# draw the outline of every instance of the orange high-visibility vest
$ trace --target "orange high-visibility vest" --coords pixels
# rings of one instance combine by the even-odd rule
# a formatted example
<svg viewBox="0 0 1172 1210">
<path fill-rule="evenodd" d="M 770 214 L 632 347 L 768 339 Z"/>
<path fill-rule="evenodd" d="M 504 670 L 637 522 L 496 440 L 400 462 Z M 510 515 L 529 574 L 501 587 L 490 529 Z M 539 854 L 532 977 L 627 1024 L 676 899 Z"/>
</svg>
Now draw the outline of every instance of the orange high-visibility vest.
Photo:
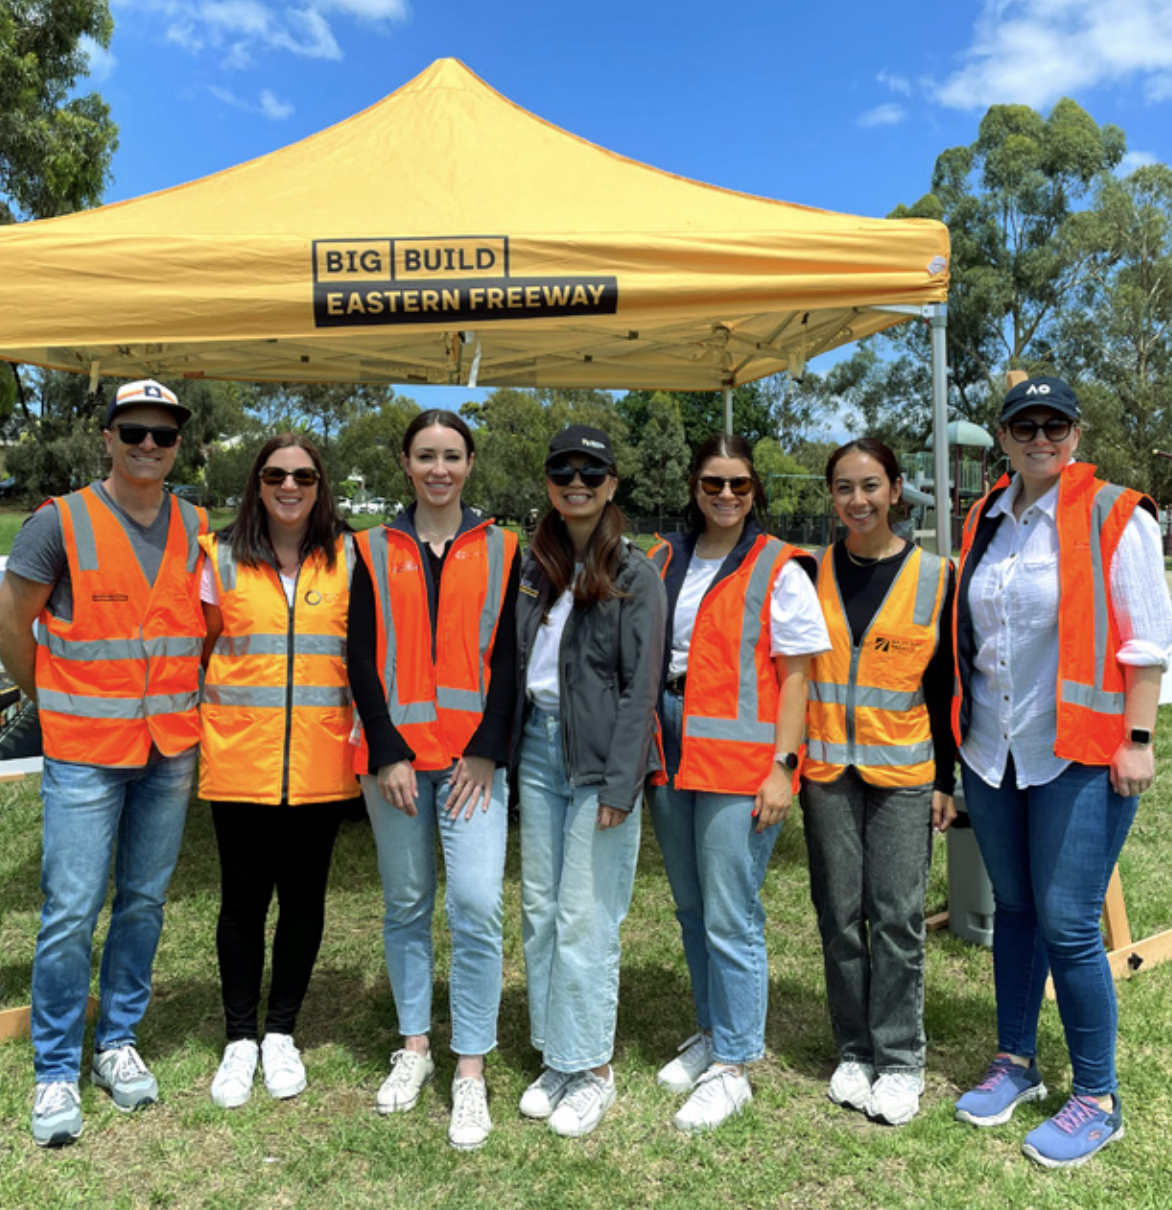
<svg viewBox="0 0 1172 1210">
<path fill-rule="evenodd" d="M 736 570 L 710 586 L 699 606 L 689 648 L 683 707 L 684 715 L 680 765 L 673 784 L 679 789 L 754 796 L 773 769 L 780 688 L 770 649 L 770 604 L 773 586 L 785 563 L 792 558 L 810 560 L 809 554 L 764 533 L 757 538 Z M 663 543 L 651 549 L 650 556 L 664 578 L 672 556 L 671 544 Z M 794 772 L 793 787 L 797 792 L 801 768 Z"/>
<path fill-rule="evenodd" d="M 1124 737 L 1124 673 L 1116 658 L 1121 642 L 1110 591 L 1110 570 L 1117 546 L 1133 511 L 1141 505 L 1157 516 L 1155 503 L 1143 493 L 1096 479 L 1091 463 L 1069 463 L 1060 474 L 1056 518 L 1059 548 L 1058 667 L 1056 688 L 1057 716 L 1056 757 L 1089 765 L 1108 766 Z M 989 505 L 1012 481 L 1005 474 L 988 494 L 972 506 L 965 522 L 957 577 L 960 586 L 981 518 Z M 952 725 L 958 745 L 963 742 L 962 721 L 963 690 L 957 629 L 962 604 L 959 589 L 953 615 L 955 667 Z"/>
<path fill-rule="evenodd" d="M 354 562 L 352 536 L 344 533 L 337 538 L 333 570 L 319 550 L 301 564 L 291 607 L 276 569 L 267 563 L 253 567 L 235 562 L 230 543 L 214 535 L 201 539 L 216 580 L 223 626 L 209 659 L 200 711 L 201 729 L 200 796 L 208 800 L 292 805 L 341 800 L 358 794 L 350 737 L 354 715 L 346 668 L 346 637 L 350 584 Z"/>
<path fill-rule="evenodd" d="M 947 561 L 917 547 L 910 552 L 856 648 L 834 573 L 833 550 L 820 551 L 817 589 L 831 641 L 831 651 L 814 657 L 810 676 L 807 721 L 807 753 L 802 775 L 813 782 L 834 782 L 850 766 L 869 784 L 886 787 L 918 786 L 934 781 L 936 771 L 930 723 L 923 690 L 923 675 L 938 646 L 941 614 L 947 589 Z"/>
<path fill-rule="evenodd" d="M 517 537 L 487 521 L 455 536 L 445 560 L 433 642 L 425 575 L 418 546 L 409 533 L 384 526 L 357 534 L 357 548 L 369 571 L 374 589 L 377 623 L 376 659 L 391 721 L 415 754 L 414 767 L 420 771 L 444 769 L 461 756 L 482 719 L 491 676 L 490 661 L 510 571 L 517 548 Z M 356 758 L 356 769 L 365 770 L 370 759 L 364 733 Z"/>
<path fill-rule="evenodd" d="M 198 743 L 198 673 L 205 626 L 199 602 L 200 534 L 208 530 L 207 512 L 173 496 L 164 496 L 163 505 L 171 514 L 164 555 L 153 585 L 149 586 L 121 521 L 90 487 L 54 500 L 61 525 L 73 596 L 73 619 L 69 623 L 43 610 L 39 618 L 36 663 L 37 700 L 45 754 L 56 760 L 105 767 L 139 767 L 146 764 L 153 744 L 166 756 L 175 756 Z"/>
</svg>

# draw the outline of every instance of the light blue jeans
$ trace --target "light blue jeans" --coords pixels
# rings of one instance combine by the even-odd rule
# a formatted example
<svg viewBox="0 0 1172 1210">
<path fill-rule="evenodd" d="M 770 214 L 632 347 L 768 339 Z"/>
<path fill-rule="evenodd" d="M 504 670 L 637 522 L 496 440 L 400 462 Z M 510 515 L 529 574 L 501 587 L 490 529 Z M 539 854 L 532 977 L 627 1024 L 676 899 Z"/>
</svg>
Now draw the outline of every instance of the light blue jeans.
<svg viewBox="0 0 1172 1210">
<path fill-rule="evenodd" d="M 416 773 L 418 793 L 414 818 L 389 805 L 379 792 L 375 777 L 366 775 L 360 778 L 376 841 L 385 908 L 384 923 L 385 959 L 402 1036 L 430 1034 L 434 967 L 432 924 L 437 884 L 435 837 L 438 830 L 445 866 L 445 911 L 451 935 L 450 1005 L 452 1025 L 451 1050 L 459 1056 L 485 1055 L 495 1048 L 502 979 L 502 892 L 507 830 L 506 776 L 502 767 L 495 774 L 489 808 L 465 819 L 465 808 L 454 821 L 445 809 L 449 795 L 451 769 Z"/>
<path fill-rule="evenodd" d="M 601 830 L 597 825 L 598 793 L 597 786 L 573 786 L 567 778 L 558 716 L 532 709 L 523 734 L 520 763 L 523 946 L 527 972 L 531 1043 L 542 1052 L 545 1064 L 561 1072 L 584 1071 L 608 1063 L 613 1055 L 621 954 L 620 926 L 630 906 L 640 839 L 640 802 L 620 826 Z"/>
<path fill-rule="evenodd" d="M 712 1035 L 715 1060 L 737 1066 L 758 1060 L 763 1056 L 769 977 L 764 929 L 765 912 L 759 896 L 772 851 L 780 832 L 780 823 L 757 833 L 753 797 L 692 791 L 656 785 L 650 797 L 652 819 L 680 923 L 698 1028 Z M 673 782 L 679 764 L 683 697 L 669 692 L 664 695 L 663 728 L 666 764 Z"/>
<path fill-rule="evenodd" d="M 31 1029 L 37 1082 L 76 1081 L 79 1076 L 93 953 L 93 933 L 105 898 L 113 859 L 115 894 L 100 970 L 100 1008 L 95 1037 L 96 1050 L 136 1042 L 136 1031 L 150 999 L 152 967 L 161 931 L 166 890 L 179 854 L 197 754 L 194 748 L 178 756 L 131 768 L 87 766 L 45 759 L 42 782 L 43 830 L 41 885 L 44 899 L 33 967 Z"/>
</svg>

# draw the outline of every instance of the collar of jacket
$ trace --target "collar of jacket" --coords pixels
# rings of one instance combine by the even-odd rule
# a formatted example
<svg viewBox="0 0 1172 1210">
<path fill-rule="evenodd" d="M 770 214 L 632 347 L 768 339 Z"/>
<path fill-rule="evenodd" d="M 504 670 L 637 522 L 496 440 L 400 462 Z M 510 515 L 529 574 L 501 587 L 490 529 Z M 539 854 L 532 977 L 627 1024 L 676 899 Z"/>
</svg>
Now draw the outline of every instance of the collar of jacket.
<svg viewBox="0 0 1172 1210">
<path fill-rule="evenodd" d="M 404 533 L 411 537 L 417 544 L 421 544 L 418 535 L 415 522 L 417 503 L 413 502 L 386 528 L 391 531 Z M 461 520 L 454 538 L 458 537 L 477 528 L 489 525 L 492 520 L 478 516 L 467 504 L 461 502 Z"/>
</svg>

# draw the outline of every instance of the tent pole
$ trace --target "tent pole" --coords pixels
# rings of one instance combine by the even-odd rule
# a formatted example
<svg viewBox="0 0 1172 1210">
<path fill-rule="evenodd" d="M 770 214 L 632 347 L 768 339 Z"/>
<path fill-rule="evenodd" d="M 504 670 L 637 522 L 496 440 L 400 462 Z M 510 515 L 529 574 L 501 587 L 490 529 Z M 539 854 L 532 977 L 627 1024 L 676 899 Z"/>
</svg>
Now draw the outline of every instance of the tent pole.
<svg viewBox="0 0 1172 1210">
<path fill-rule="evenodd" d="M 726 433 L 731 435 L 733 431 L 733 389 L 731 385 L 727 384 L 723 387 L 724 407 L 724 428 Z"/>
<path fill-rule="evenodd" d="M 934 480 L 937 527 L 937 553 L 946 558 L 951 556 L 952 531 L 949 487 L 947 385 L 947 362 L 946 341 L 947 307 L 943 304 L 934 304 L 930 309 L 932 377 Z"/>
</svg>

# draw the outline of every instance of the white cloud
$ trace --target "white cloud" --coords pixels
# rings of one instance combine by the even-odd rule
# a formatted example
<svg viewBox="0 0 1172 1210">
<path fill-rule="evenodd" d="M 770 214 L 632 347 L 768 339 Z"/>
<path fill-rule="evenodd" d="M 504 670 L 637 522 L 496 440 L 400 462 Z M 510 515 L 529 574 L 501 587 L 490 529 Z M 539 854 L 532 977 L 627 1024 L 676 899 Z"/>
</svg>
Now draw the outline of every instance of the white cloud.
<svg viewBox="0 0 1172 1210">
<path fill-rule="evenodd" d="M 857 121 L 860 126 L 866 128 L 895 125 L 903 121 L 907 116 L 907 112 L 903 106 L 896 103 L 885 103 L 867 111 L 860 115 Z"/>
<path fill-rule="evenodd" d="M 1130 151 L 1124 155 L 1116 170 L 1116 175 L 1125 176 L 1141 167 L 1152 165 L 1160 162 L 1159 157 L 1152 153 L 1144 151 Z"/>
<path fill-rule="evenodd" d="M 282 120 L 292 115 L 295 107 L 290 103 L 280 100 L 269 88 L 260 91 L 258 102 L 254 103 L 240 97 L 231 90 L 218 85 L 210 85 L 207 90 L 223 104 L 273 120 Z"/>
<path fill-rule="evenodd" d="M 971 47 L 961 56 L 963 66 L 932 90 L 936 100 L 947 107 L 975 111 L 996 103 L 1023 103 L 1039 109 L 1078 89 L 1141 78 L 1151 100 L 1172 97 L 1172 5 L 1166 0 L 984 0 Z"/>
<path fill-rule="evenodd" d="M 88 59 L 88 76 L 97 83 L 102 83 L 110 78 L 117 64 L 115 56 L 87 35 L 83 35 L 78 43 Z"/>
<path fill-rule="evenodd" d="M 912 84 L 908 78 L 885 71 L 879 71 L 876 79 L 891 91 L 904 96 L 912 96 Z"/>
<path fill-rule="evenodd" d="M 260 112 L 266 117 L 272 120 L 282 120 L 294 114 L 294 107 L 292 103 L 279 100 L 269 89 L 263 89 L 260 94 Z"/>
</svg>

